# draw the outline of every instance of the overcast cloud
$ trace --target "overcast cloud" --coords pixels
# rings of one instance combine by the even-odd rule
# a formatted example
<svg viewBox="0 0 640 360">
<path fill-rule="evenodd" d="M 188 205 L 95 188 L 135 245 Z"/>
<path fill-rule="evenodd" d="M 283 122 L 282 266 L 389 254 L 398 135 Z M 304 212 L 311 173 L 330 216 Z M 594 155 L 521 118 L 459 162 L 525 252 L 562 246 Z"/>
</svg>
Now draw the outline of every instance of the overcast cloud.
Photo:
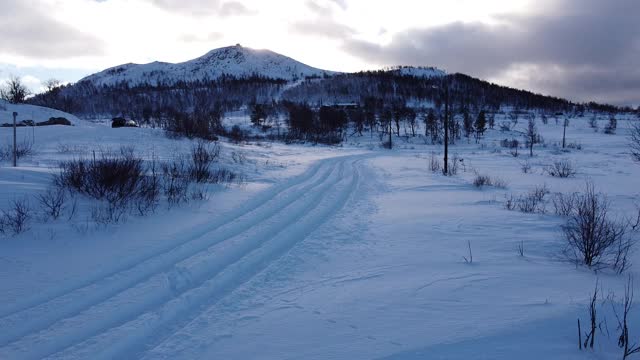
<svg viewBox="0 0 640 360">
<path fill-rule="evenodd" d="M 472 23 L 456 23 L 430 28 L 413 28 L 394 35 L 390 43 L 384 45 L 353 39 L 344 40 L 343 49 L 353 55 L 369 61 L 381 62 L 385 64 L 434 65 L 451 72 L 460 72 L 538 91 L 579 100 L 595 99 L 618 103 L 640 103 L 640 23 L 637 18 L 640 13 L 640 1 L 634 0 L 561 0 L 542 14 L 530 15 L 503 15 L 497 18 L 498 24 Z"/>
<path fill-rule="evenodd" d="M 42 4 L 29 0 L 1 0 L 0 5 L 0 53 L 6 53 L 16 55 L 37 57 L 60 58 L 71 56 L 83 56 L 98 55 L 103 52 L 104 43 L 100 40 L 89 35 L 71 26 L 55 20 L 47 14 L 48 8 L 47 4 Z"/>
<path fill-rule="evenodd" d="M 0 0 L 0 62 L 21 69 L 51 69 L 53 78 L 61 68 L 91 71 L 125 62 L 185 61 L 205 53 L 214 48 L 238 43 L 255 48 L 268 48 L 316 67 L 340 71 L 354 71 L 390 65 L 437 66 L 449 72 L 461 72 L 502 84 L 581 101 L 593 100 L 621 104 L 640 105 L 640 6 L 639 0 L 398 0 L 391 2 L 365 0 L 278 0 L 269 2 L 255 0 Z M 79 78 L 61 78 L 65 81 L 75 81 Z"/>
</svg>

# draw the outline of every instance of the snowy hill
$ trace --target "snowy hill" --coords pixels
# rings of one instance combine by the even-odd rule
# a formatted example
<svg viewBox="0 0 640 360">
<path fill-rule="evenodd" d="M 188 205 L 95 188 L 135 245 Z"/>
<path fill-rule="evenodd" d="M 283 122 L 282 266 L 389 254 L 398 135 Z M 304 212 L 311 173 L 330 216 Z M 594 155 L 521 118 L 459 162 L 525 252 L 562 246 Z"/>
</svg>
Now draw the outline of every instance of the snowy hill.
<svg viewBox="0 0 640 360">
<path fill-rule="evenodd" d="M 20 122 L 26 120 L 32 120 L 36 122 L 40 122 L 45 121 L 52 117 L 62 117 L 67 119 L 74 125 L 80 125 L 84 122 L 73 115 L 62 111 L 45 107 L 25 104 L 12 104 L 0 99 L 0 124 L 7 123 L 12 123 L 13 119 L 12 112 L 18 112 L 17 121 Z"/>
<path fill-rule="evenodd" d="M 134 85 L 146 82 L 153 85 L 160 83 L 172 84 L 178 81 L 191 81 L 207 79 L 213 80 L 223 75 L 230 75 L 238 77 L 245 77 L 257 75 L 275 79 L 293 80 L 310 76 L 320 76 L 333 74 L 334 72 L 314 68 L 290 58 L 268 50 L 257 50 L 236 45 L 213 50 L 202 56 L 195 59 L 180 63 L 153 62 L 148 64 L 125 64 L 107 69 L 103 71 L 81 79 L 80 82 L 87 81 L 91 82 L 95 85 L 110 85 L 120 82 L 125 82 Z"/>
</svg>

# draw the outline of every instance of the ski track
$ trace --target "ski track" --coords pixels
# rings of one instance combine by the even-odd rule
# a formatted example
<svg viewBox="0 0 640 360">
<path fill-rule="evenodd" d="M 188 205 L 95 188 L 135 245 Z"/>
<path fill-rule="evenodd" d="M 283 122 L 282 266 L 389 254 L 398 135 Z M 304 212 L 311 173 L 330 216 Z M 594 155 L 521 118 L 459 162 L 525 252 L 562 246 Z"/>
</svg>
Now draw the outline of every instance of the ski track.
<svg viewBox="0 0 640 360">
<path fill-rule="evenodd" d="M 304 173 L 278 186 L 265 190 L 243 205 L 212 223 L 193 232 L 186 238 L 177 239 L 161 249 L 50 293 L 33 298 L 20 305 L 5 309 L 0 318 L 0 358 L 38 359 L 50 356 L 57 358 L 89 357 L 106 359 L 140 355 L 172 334 L 198 315 L 270 265 L 343 207 L 358 183 L 359 173 L 356 165 L 363 156 L 347 156 L 320 161 Z M 95 350 L 95 346 L 101 344 L 106 348 Z"/>
</svg>

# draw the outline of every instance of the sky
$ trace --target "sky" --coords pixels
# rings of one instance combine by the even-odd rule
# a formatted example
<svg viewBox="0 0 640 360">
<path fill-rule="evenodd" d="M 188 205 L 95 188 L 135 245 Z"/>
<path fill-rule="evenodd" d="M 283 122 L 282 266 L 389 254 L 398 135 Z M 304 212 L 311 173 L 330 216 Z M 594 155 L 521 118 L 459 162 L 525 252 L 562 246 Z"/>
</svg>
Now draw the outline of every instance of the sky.
<svg viewBox="0 0 640 360">
<path fill-rule="evenodd" d="M 52 77 L 65 82 L 74 82 L 89 74 L 124 63 L 145 63 L 154 61 L 181 62 L 200 56 L 215 48 L 237 44 L 258 49 L 269 49 L 316 67 L 336 71 L 358 71 L 397 65 L 435 66 L 450 73 L 459 72 L 501 84 L 578 101 L 594 101 L 633 106 L 640 104 L 640 0 L 268 0 L 1 0 L 0 5 L 0 80 L 13 75 L 19 76 L 35 91 L 40 91 L 43 81 Z"/>
</svg>

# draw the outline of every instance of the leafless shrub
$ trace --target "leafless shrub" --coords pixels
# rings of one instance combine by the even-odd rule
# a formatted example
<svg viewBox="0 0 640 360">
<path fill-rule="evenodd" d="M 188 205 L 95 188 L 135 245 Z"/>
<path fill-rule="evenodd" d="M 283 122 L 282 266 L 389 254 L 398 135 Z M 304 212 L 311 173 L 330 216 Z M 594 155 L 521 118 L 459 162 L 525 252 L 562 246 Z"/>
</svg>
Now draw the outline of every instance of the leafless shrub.
<svg viewBox="0 0 640 360">
<path fill-rule="evenodd" d="M 436 173 L 440 172 L 441 168 L 441 163 L 439 159 L 433 151 L 430 156 L 429 168 L 432 173 Z"/>
<path fill-rule="evenodd" d="M 26 139 L 22 141 L 16 143 L 16 158 L 20 159 L 34 154 L 32 141 Z M 13 159 L 13 155 L 14 149 L 12 143 L 7 143 L 4 147 L 0 149 L 0 161 L 8 161 Z"/>
<path fill-rule="evenodd" d="M 201 201 L 208 200 L 209 198 L 209 193 L 206 187 L 201 185 L 193 187 L 190 193 L 190 198 L 195 201 Z"/>
<path fill-rule="evenodd" d="M 136 202 L 136 207 L 141 217 L 150 212 L 154 212 L 159 203 L 161 188 L 161 180 L 158 171 L 158 166 L 155 157 L 151 162 L 147 173 L 144 177 L 138 193 L 138 198 Z"/>
<path fill-rule="evenodd" d="M 573 213 L 576 208 L 578 199 L 578 194 L 576 193 L 565 194 L 561 193 L 555 193 L 552 200 L 554 206 L 555 214 L 559 216 L 569 216 Z"/>
<path fill-rule="evenodd" d="M 452 159 L 449 160 L 448 167 L 448 173 L 444 175 L 453 176 L 454 176 L 458 174 L 458 172 L 461 161 L 460 157 L 456 154 L 454 154 Z"/>
<path fill-rule="evenodd" d="M 76 215 L 78 206 L 77 199 L 74 195 L 73 200 L 69 209 L 69 214 L 67 218 L 70 222 L 74 217 Z"/>
<path fill-rule="evenodd" d="M 542 186 L 537 186 L 526 194 L 517 197 L 512 194 L 506 197 L 505 208 L 508 210 L 517 210 L 524 213 L 535 213 L 546 214 L 546 196 L 550 193 L 546 185 Z"/>
<path fill-rule="evenodd" d="M 524 257 L 524 240 L 521 240 L 518 244 L 517 248 L 518 254 L 520 257 Z"/>
<path fill-rule="evenodd" d="M 63 209 L 66 199 L 66 192 L 63 188 L 57 187 L 52 187 L 42 194 L 37 195 L 37 199 L 46 216 L 51 218 L 55 220 L 59 218 Z"/>
<path fill-rule="evenodd" d="M 582 150 L 582 144 L 581 144 L 577 142 L 571 142 L 566 145 L 567 148 L 575 150 Z"/>
<path fill-rule="evenodd" d="M 620 331 L 620 335 L 618 339 L 618 346 L 623 349 L 623 360 L 635 353 L 640 352 L 640 345 L 636 344 L 631 344 L 629 338 L 628 317 L 633 305 L 634 296 L 633 285 L 633 277 L 629 274 L 625 288 L 625 292 L 622 304 L 622 312 L 620 315 L 614 305 L 613 308 L 614 313 L 618 322 L 618 330 Z"/>
<path fill-rule="evenodd" d="M 191 160 L 189 172 L 192 180 L 198 183 L 202 183 L 210 181 L 211 175 L 211 170 L 210 168 L 213 163 L 218 160 L 220 152 L 220 146 L 216 143 L 211 143 L 200 139 L 191 149 L 190 158 Z"/>
<path fill-rule="evenodd" d="M 127 209 L 121 204 L 108 202 L 108 203 L 95 206 L 91 209 L 91 218 L 96 224 L 104 226 L 111 224 L 116 224 L 121 222 L 126 219 Z"/>
<path fill-rule="evenodd" d="M 19 234 L 29 229 L 29 223 L 32 218 L 30 205 L 26 198 L 12 200 L 8 209 L 2 211 L 0 218 L 0 233 L 11 233 L 15 235 Z"/>
<path fill-rule="evenodd" d="M 134 200 L 138 195 L 143 183 L 144 173 L 143 159 L 138 158 L 127 149 L 123 148 L 120 155 L 104 155 L 100 158 L 90 160 L 80 159 L 63 162 L 61 166 L 61 172 L 55 181 L 56 185 L 68 189 L 73 190 L 98 200 L 106 199 L 109 203 L 124 203 Z"/>
<path fill-rule="evenodd" d="M 617 119 L 613 116 L 611 116 L 608 123 L 607 124 L 604 129 L 604 132 L 605 134 L 614 135 L 616 131 L 617 127 Z"/>
<path fill-rule="evenodd" d="M 631 152 L 632 156 L 635 160 L 640 162 L 640 123 L 636 123 L 634 124 L 633 124 L 630 130 L 630 144 Z"/>
<path fill-rule="evenodd" d="M 481 188 L 485 186 L 492 186 L 498 188 L 505 188 L 507 187 L 506 182 L 502 179 L 496 177 L 492 177 L 488 175 L 476 174 L 476 178 L 475 176 L 473 183 L 477 188 Z"/>
<path fill-rule="evenodd" d="M 243 164 L 247 162 L 247 159 L 245 154 L 241 152 L 239 152 L 233 151 L 231 155 L 232 155 L 232 159 L 234 163 L 239 164 Z"/>
<path fill-rule="evenodd" d="M 245 181 L 244 177 L 230 170 L 223 168 L 219 168 L 221 169 L 216 169 L 211 171 L 210 178 L 210 182 L 216 184 L 234 184 L 232 183 L 241 184 Z"/>
<path fill-rule="evenodd" d="M 579 343 L 580 349 L 589 347 L 589 348 L 593 349 L 595 341 L 596 329 L 598 328 L 597 317 L 597 302 L 598 288 L 598 284 L 596 281 L 596 286 L 593 294 L 591 297 L 589 308 L 589 315 L 590 323 L 589 332 L 584 333 L 586 337 L 584 343 L 582 343 L 581 338 L 580 320 L 578 318 Z"/>
<path fill-rule="evenodd" d="M 621 274 L 629 265 L 627 259 L 633 245 L 633 239 L 627 234 L 628 224 L 610 219 L 609 211 L 609 203 L 605 196 L 595 191 L 594 187 L 591 183 L 587 183 L 585 192 L 576 196 L 574 209 L 568 218 L 566 224 L 562 226 L 563 233 L 568 245 L 567 254 L 577 262 L 596 269 L 609 266 Z"/>
<path fill-rule="evenodd" d="M 504 121 L 500 125 L 500 131 L 503 132 L 507 132 L 511 131 L 513 124 L 513 123 Z"/>
<path fill-rule="evenodd" d="M 577 172 L 572 162 L 568 160 L 559 160 L 552 163 L 552 164 L 545 167 L 544 170 L 548 175 L 555 177 L 564 178 L 573 177 Z"/>
<path fill-rule="evenodd" d="M 597 118 L 594 114 L 589 120 L 589 125 L 596 133 L 598 130 L 598 123 Z"/>
<path fill-rule="evenodd" d="M 522 172 L 526 174 L 531 173 L 532 169 L 532 165 L 531 164 L 528 160 L 521 163 L 520 164 L 520 165 Z"/>
<path fill-rule="evenodd" d="M 162 164 L 163 186 L 163 191 L 170 206 L 184 202 L 188 202 L 188 192 L 190 184 L 191 183 L 188 171 L 188 167 L 184 158 L 179 158 L 178 160 L 168 163 Z"/>
<path fill-rule="evenodd" d="M 518 198 L 517 202 L 517 206 L 518 210 L 524 213 L 546 213 L 546 203 L 545 198 L 549 193 L 549 189 L 544 185 L 542 186 L 538 186 L 525 195 Z"/>
<path fill-rule="evenodd" d="M 517 198 L 512 194 L 508 195 L 505 195 L 505 203 L 504 205 L 506 209 L 512 211 L 516 209 L 517 203 Z"/>
</svg>

